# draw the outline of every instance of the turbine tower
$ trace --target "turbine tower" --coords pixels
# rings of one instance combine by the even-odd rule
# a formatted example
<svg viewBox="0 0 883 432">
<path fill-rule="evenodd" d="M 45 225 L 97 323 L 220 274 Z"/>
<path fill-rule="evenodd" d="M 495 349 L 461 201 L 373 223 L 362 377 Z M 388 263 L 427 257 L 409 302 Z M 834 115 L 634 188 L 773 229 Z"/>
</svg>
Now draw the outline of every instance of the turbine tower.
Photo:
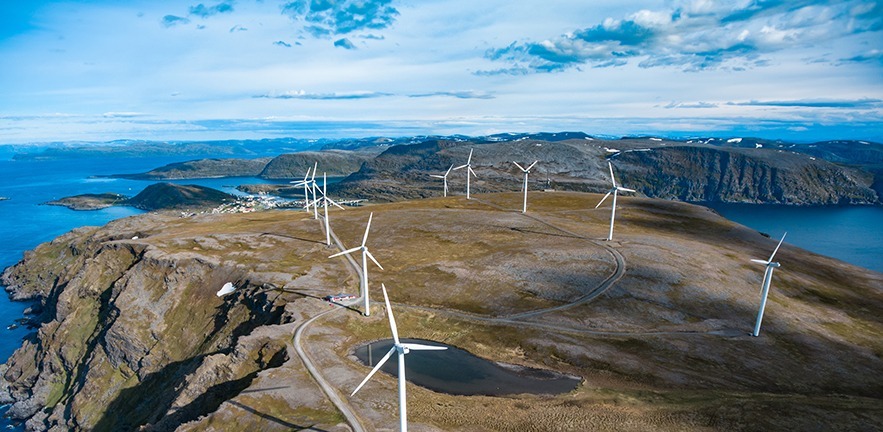
<svg viewBox="0 0 883 432">
<path fill-rule="evenodd" d="M 611 241 L 613 237 L 614 223 L 616 208 L 617 196 L 619 192 L 637 192 L 634 190 L 618 186 L 613 175 L 612 165 L 608 160 L 608 164 L 610 172 L 610 176 L 612 184 L 612 188 L 608 192 L 596 206 L 596 210 L 612 193 L 613 197 L 611 215 L 609 233 L 606 241 Z"/>
<path fill-rule="evenodd" d="M 444 175 L 435 175 L 431 174 L 430 176 L 435 178 L 439 178 L 443 179 L 444 183 L 444 197 L 448 196 L 447 195 L 448 189 L 447 177 L 453 168 L 454 167 L 453 163 L 447 171 L 446 171 Z"/>
<path fill-rule="evenodd" d="M 471 159 L 474 149 L 470 149 L 470 153 L 466 164 L 465 164 L 452 169 L 457 170 L 464 168 L 467 168 L 467 181 L 466 198 L 470 200 L 470 175 L 477 177 L 477 176 L 472 168 L 471 163 Z"/>
<path fill-rule="evenodd" d="M 780 267 L 780 263 L 772 261 L 788 232 L 785 232 L 780 241 L 768 260 L 751 259 L 751 261 L 765 265 L 766 267 L 762 284 L 761 293 L 761 300 L 755 325 L 753 332 L 753 336 L 758 336 L 760 329 L 771 280 L 772 274 L 774 269 Z"/>
<path fill-rule="evenodd" d="M 514 161 L 513 162 L 524 174 L 524 180 L 523 189 L 524 193 L 523 204 L 523 208 L 522 213 L 526 213 L 527 205 L 528 178 L 528 175 L 532 167 L 536 165 L 538 162 L 537 160 L 526 168 L 522 167 L 521 165 Z"/>
<path fill-rule="evenodd" d="M 412 350 L 418 351 L 423 350 L 446 350 L 446 347 L 409 343 L 401 343 L 398 336 L 397 328 L 387 294 L 385 287 L 382 283 L 382 288 L 391 330 L 394 342 L 393 346 L 387 353 L 369 373 L 350 396 L 354 396 L 383 365 L 391 356 L 395 352 L 398 356 L 398 386 L 399 400 L 400 422 L 400 431 L 407 432 L 407 413 L 405 365 L 405 355 Z"/>
<path fill-rule="evenodd" d="M 350 254 L 357 251 L 362 251 L 362 267 L 360 285 L 361 294 L 364 300 L 364 316 L 370 316 L 369 301 L 368 278 L 368 270 L 367 259 L 370 258 L 382 271 L 383 268 L 371 253 L 366 246 L 368 236 L 373 215 L 373 211 L 369 216 L 369 220 L 367 224 L 362 243 L 360 246 L 328 256 L 332 258 L 346 254 Z"/>
<path fill-rule="evenodd" d="M 312 177 L 310 181 L 311 185 L 313 201 L 313 207 L 314 219 L 318 219 L 317 191 L 318 187 L 315 178 L 317 170 L 317 162 L 314 162 L 313 172 L 312 173 Z"/>
<path fill-rule="evenodd" d="M 328 205 L 329 203 L 336 206 L 342 210 L 346 210 L 340 205 L 331 199 L 327 195 L 327 173 L 323 173 L 323 187 L 321 191 L 322 197 L 320 198 L 323 203 L 324 211 L 324 221 L 326 236 L 326 245 L 331 246 L 330 227 L 328 211 Z"/>
</svg>

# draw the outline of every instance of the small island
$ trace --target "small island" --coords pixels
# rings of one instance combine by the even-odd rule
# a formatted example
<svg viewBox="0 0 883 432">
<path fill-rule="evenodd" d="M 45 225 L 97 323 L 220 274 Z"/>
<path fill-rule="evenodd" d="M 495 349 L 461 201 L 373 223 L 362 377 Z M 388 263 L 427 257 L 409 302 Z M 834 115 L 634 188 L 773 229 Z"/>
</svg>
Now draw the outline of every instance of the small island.
<svg viewBox="0 0 883 432">
<path fill-rule="evenodd" d="M 69 208 L 73 210 L 84 211 L 98 210 L 125 203 L 130 198 L 124 195 L 113 193 L 104 193 L 100 194 L 84 194 L 66 197 L 48 202 L 45 205 L 61 206 Z"/>
<path fill-rule="evenodd" d="M 234 201 L 235 197 L 215 189 L 196 185 L 181 185 L 169 183 L 158 183 L 149 186 L 134 197 L 113 193 L 91 194 L 84 194 L 67 197 L 45 203 L 45 204 L 68 207 L 73 210 L 83 211 L 90 210 L 98 210 L 113 206 L 129 206 L 148 211 L 170 209 L 197 208 L 205 208 L 214 207 L 227 202 Z"/>
</svg>

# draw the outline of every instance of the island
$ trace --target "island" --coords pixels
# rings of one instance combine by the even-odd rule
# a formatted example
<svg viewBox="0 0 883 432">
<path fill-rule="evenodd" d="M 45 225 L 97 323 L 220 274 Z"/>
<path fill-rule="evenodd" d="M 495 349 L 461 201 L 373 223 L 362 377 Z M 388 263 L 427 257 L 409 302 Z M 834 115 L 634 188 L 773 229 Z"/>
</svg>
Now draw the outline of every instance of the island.
<svg viewBox="0 0 883 432">
<path fill-rule="evenodd" d="M 118 205 L 129 206 L 148 211 L 176 209 L 209 208 L 218 206 L 225 203 L 235 201 L 236 197 L 212 188 L 196 185 L 181 185 L 170 183 L 157 183 L 146 187 L 142 192 L 131 198 L 115 193 L 93 194 L 82 194 L 47 202 L 46 205 L 54 205 L 67 207 L 74 210 L 96 210 Z"/>
</svg>

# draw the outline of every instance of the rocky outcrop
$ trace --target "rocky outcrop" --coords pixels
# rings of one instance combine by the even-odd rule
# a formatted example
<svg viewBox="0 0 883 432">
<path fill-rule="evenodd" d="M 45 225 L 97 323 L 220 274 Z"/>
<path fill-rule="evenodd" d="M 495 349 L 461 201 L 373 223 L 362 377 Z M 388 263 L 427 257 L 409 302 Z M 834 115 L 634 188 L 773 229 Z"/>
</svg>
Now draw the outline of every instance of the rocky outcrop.
<svg viewBox="0 0 883 432">
<path fill-rule="evenodd" d="M 42 306 L 39 331 L 27 339 L 4 366 L 0 400 L 12 403 L 9 414 L 17 418 L 28 418 L 27 429 L 126 431 L 150 424 L 153 430 L 172 430 L 164 424 L 180 424 L 214 410 L 221 400 L 245 388 L 258 371 L 280 365 L 287 358 L 285 337 L 255 334 L 243 339 L 258 327 L 282 323 L 283 309 L 264 294 L 258 293 L 224 302 L 215 297 L 213 288 L 232 280 L 244 292 L 261 285 L 238 267 L 226 265 L 208 257 L 184 253 L 170 254 L 137 241 L 121 240 L 150 234 L 133 230 L 84 228 L 70 233 L 27 253 L 22 262 L 6 270 L 1 279 L 14 299 L 38 299 Z"/>
</svg>

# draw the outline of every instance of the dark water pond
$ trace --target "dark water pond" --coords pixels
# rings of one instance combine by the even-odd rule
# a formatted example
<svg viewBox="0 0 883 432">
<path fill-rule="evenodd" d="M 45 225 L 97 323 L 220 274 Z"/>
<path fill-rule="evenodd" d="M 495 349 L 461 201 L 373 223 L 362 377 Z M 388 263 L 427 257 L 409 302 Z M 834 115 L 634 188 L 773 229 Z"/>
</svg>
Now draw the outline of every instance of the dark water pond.
<svg viewBox="0 0 883 432">
<path fill-rule="evenodd" d="M 413 383 L 438 392 L 456 395 L 483 395 L 496 396 L 525 393 L 538 394 L 558 394 L 570 392 L 582 381 L 578 378 L 569 376 L 552 371 L 514 366 L 502 366 L 474 355 L 465 350 L 433 341 L 414 339 L 402 339 L 402 342 L 415 343 L 449 347 L 443 351 L 412 351 L 406 355 L 406 379 Z M 373 366 L 391 349 L 393 342 L 390 338 L 356 348 L 355 354 L 366 366 Z M 397 376 L 397 356 L 393 355 L 384 365 L 381 370 L 390 375 Z"/>
</svg>

